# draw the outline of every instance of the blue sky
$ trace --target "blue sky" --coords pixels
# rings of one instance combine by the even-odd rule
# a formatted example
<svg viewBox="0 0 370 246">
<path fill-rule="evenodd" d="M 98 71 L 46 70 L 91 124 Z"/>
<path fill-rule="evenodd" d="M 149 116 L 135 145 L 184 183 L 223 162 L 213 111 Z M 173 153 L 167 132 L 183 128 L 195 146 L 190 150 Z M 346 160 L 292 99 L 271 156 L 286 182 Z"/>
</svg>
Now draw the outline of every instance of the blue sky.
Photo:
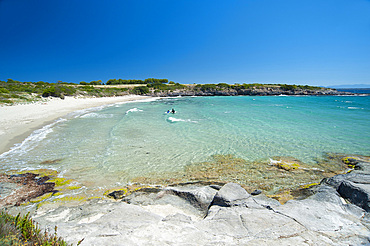
<svg viewBox="0 0 370 246">
<path fill-rule="evenodd" d="M 363 84 L 370 84 L 370 0 L 232 0 L 228 1 L 212 0 L 111 0 L 107 1 L 89 0 L 0 0 L 0 80 L 12 79 L 21 81 L 74 82 L 98 80 L 105 82 L 109 79 L 116 78 L 128 79 L 163 78 L 182 83 L 254 83 L 277 83 L 318 85 Z"/>
</svg>

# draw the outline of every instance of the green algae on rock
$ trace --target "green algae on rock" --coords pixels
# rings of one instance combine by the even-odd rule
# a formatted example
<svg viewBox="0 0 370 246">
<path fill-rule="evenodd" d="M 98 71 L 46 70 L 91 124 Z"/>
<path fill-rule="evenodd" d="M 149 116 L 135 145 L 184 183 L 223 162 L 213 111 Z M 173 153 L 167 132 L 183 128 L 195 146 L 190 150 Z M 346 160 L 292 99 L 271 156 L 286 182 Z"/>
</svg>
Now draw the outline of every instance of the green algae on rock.
<svg viewBox="0 0 370 246">
<path fill-rule="evenodd" d="M 343 155 L 339 154 L 326 154 L 315 164 L 306 164 L 292 157 L 272 157 L 274 159 L 258 161 L 249 161 L 230 155 L 213 155 L 208 161 L 187 165 L 182 172 L 152 173 L 149 175 L 135 178 L 130 181 L 137 184 L 164 185 L 170 185 L 175 183 L 198 182 L 196 181 L 211 182 L 236 182 L 240 184 L 249 192 L 258 189 L 263 190 L 266 195 L 269 195 L 283 203 L 291 199 L 305 196 L 311 193 L 305 189 L 310 189 L 324 178 L 333 176 L 337 174 L 344 173 L 346 168 L 342 161 Z"/>
</svg>

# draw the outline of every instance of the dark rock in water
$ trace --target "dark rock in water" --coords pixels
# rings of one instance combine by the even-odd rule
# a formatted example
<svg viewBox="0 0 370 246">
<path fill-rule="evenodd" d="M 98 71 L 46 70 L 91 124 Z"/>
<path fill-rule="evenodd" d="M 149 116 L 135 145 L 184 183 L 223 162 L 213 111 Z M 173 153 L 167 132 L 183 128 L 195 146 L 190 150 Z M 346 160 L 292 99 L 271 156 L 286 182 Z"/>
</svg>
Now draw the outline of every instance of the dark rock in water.
<svg viewBox="0 0 370 246">
<path fill-rule="evenodd" d="M 123 190 L 116 190 L 118 191 L 114 191 L 108 194 L 107 196 L 112 198 L 115 199 L 122 199 L 124 197 L 125 193 L 125 191 Z"/>
<path fill-rule="evenodd" d="M 370 173 L 370 163 L 366 161 L 361 158 L 355 157 L 346 157 L 342 159 L 342 162 L 349 166 L 350 167 L 354 168 L 357 171 L 361 171 L 366 173 Z"/>
<path fill-rule="evenodd" d="M 253 195 L 258 195 L 262 193 L 262 191 L 257 189 L 255 190 L 250 194 Z"/>
<path fill-rule="evenodd" d="M 344 158 L 343 161 L 345 164 L 350 165 L 356 165 L 359 161 L 359 160 L 353 157 L 354 158 L 350 157 L 346 157 L 348 158 Z"/>
<path fill-rule="evenodd" d="M 351 203 L 355 204 L 364 209 L 365 211 L 370 212 L 370 184 L 361 184 L 348 181 L 344 180 L 346 181 L 341 182 L 337 190 L 340 195 L 344 198 L 348 199 Z"/>
<path fill-rule="evenodd" d="M 17 192 L 12 192 L 8 190 L 6 196 L 3 195 L 0 200 L 0 206 L 10 206 L 14 205 L 19 206 L 21 203 L 29 201 L 29 200 L 53 191 L 55 186 L 55 183 L 43 183 L 50 178 L 46 177 L 38 178 L 38 174 L 27 173 L 23 174 L 9 175 L 0 174 L 0 183 L 2 183 L 1 187 L 2 186 L 10 188 Z M 12 185 L 6 185 L 6 183 L 16 184 L 16 186 Z"/>
<path fill-rule="evenodd" d="M 235 206 L 242 205 L 244 199 L 250 198 L 250 194 L 243 188 L 238 184 L 234 183 L 229 183 L 225 185 L 216 193 L 211 204 L 212 205 L 216 205 L 220 206 L 225 207 Z"/>
</svg>

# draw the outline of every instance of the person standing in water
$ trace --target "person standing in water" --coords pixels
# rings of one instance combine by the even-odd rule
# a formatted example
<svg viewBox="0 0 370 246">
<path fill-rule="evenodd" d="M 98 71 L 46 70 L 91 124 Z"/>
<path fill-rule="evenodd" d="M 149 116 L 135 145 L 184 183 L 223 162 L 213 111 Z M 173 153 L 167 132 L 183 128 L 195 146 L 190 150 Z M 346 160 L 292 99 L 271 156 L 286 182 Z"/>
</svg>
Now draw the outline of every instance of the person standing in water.
<svg viewBox="0 0 370 246">
<path fill-rule="evenodd" d="M 172 107 L 171 113 L 175 114 L 175 111 Z"/>
</svg>

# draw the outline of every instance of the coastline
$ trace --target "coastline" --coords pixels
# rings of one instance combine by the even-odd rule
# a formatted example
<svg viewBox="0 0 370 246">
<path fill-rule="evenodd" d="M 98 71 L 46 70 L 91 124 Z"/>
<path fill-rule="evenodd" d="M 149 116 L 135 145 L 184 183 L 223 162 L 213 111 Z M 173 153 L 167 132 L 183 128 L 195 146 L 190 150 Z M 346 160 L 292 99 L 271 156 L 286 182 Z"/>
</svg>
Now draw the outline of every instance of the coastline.
<svg viewBox="0 0 370 246">
<path fill-rule="evenodd" d="M 58 234 L 70 243 L 85 245 L 121 245 L 123 241 L 132 245 L 151 244 L 154 240 L 158 245 L 173 244 L 206 245 L 210 244 L 235 245 L 320 245 L 324 242 L 328 245 L 360 245 L 370 243 L 369 224 L 369 207 L 368 182 L 370 162 L 368 157 L 350 155 L 337 158 L 338 163 L 346 167 L 346 171 L 331 177 L 326 177 L 320 182 L 301 185 L 299 189 L 302 195 L 296 199 L 286 190 L 272 197 L 264 189 L 256 189 L 256 182 L 248 178 L 242 178 L 248 183 L 242 184 L 237 177 L 242 171 L 233 168 L 233 159 L 221 159 L 212 166 L 202 165 L 202 170 L 192 169 L 193 173 L 204 175 L 204 181 L 195 180 L 159 185 L 148 185 L 137 180 L 136 184 L 106 191 L 103 196 L 87 196 L 83 187 L 57 175 L 57 171 L 43 169 L 44 176 L 25 172 L 16 175 L 4 174 L 0 183 L 8 195 L 0 200 L 2 209 L 12 215 L 31 213 L 31 217 L 44 229 L 51 230 L 58 227 Z M 157 99 L 154 97 L 130 96 L 117 98 L 79 98 L 53 99 L 35 104 L 0 107 L 0 140 L 10 135 L 9 142 L 17 139 L 21 142 L 34 130 L 58 121 L 60 117 L 72 116 L 80 110 L 124 102 Z M 298 183 L 299 173 L 310 170 L 301 163 L 273 159 L 261 169 L 274 169 L 276 174 L 270 176 L 270 181 L 291 175 L 295 178 L 293 182 Z M 232 181 L 225 181 L 222 177 L 222 163 L 228 163 L 223 169 L 233 177 Z M 259 172 L 258 167 L 241 166 L 242 170 L 254 170 Z M 276 201 L 278 197 L 289 200 L 284 205 Z M 269 180 L 265 170 L 260 170 L 265 180 L 266 184 Z M 24 186 L 12 193 L 13 188 L 20 185 Z M 240 167 L 240 162 L 235 161 Z"/>
<path fill-rule="evenodd" d="M 30 135 L 33 131 L 41 128 L 41 127 L 51 123 L 59 118 L 67 115 L 75 111 L 96 107 L 117 103 L 135 101 L 147 99 L 153 97 L 147 96 L 130 95 L 128 96 L 110 97 L 86 98 L 67 97 L 63 100 L 59 98 L 52 98 L 45 101 L 41 101 L 30 104 L 20 104 L 9 106 L 0 106 L 0 154 L 4 153 L 10 150 L 15 144 L 20 143 Z"/>
</svg>

